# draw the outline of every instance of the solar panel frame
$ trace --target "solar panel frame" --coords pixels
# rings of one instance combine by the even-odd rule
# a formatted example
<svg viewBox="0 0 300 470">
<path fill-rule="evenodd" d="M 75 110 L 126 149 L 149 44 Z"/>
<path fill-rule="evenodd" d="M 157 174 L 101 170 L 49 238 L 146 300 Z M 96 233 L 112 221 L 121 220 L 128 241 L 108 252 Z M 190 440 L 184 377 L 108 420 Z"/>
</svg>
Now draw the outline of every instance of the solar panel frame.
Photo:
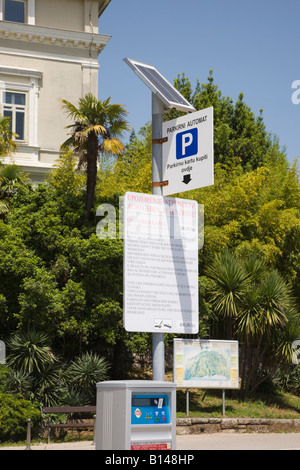
<svg viewBox="0 0 300 470">
<path fill-rule="evenodd" d="M 160 74 L 154 66 L 127 58 L 123 59 L 136 74 L 153 93 L 156 94 L 167 108 L 175 109 L 186 112 L 192 112 L 197 111 L 181 94 L 173 85 Z"/>
</svg>

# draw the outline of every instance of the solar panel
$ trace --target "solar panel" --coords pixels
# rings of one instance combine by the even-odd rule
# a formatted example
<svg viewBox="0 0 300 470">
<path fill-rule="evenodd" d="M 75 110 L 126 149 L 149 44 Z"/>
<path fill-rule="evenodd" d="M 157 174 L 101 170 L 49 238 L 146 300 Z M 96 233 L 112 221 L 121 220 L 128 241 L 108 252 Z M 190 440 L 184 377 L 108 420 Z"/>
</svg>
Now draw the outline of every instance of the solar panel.
<svg viewBox="0 0 300 470">
<path fill-rule="evenodd" d="M 134 71 L 139 78 L 150 88 L 152 92 L 156 94 L 167 107 L 168 108 L 174 108 L 178 110 L 188 112 L 192 112 L 196 109 L 182 96 L 180 92 L 163 77 L 157 70 L 154 66 L 149 65 L 126 58 L 124 60 Z"/>
</svg>

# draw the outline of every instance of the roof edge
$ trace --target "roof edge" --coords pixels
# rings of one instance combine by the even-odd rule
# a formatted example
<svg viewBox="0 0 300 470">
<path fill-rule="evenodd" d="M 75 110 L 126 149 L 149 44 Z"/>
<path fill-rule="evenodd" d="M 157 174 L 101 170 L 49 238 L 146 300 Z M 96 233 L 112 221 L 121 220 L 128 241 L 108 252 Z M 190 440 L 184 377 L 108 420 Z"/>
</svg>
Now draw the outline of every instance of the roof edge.
<svg viewBox="0 0 300 470">
<path fill-rule="evenodd" d="M 98 3 L 98 17 L 100 17 L 105 10 L 109 4 L 111 0 L 99 0 Z"/>
</svg>

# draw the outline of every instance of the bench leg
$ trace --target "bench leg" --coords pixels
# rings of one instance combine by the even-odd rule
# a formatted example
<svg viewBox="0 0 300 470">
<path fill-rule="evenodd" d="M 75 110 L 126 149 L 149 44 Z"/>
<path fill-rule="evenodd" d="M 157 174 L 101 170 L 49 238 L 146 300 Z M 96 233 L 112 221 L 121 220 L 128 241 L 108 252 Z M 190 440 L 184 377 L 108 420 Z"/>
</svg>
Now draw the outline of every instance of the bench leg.
<svg viewBox="0 0 300 470">
<path fill-rule="evenodd" d="M 96 415 L 94 415 L 93 431 L 93 444 L 96 444 Z"/>
</svg>

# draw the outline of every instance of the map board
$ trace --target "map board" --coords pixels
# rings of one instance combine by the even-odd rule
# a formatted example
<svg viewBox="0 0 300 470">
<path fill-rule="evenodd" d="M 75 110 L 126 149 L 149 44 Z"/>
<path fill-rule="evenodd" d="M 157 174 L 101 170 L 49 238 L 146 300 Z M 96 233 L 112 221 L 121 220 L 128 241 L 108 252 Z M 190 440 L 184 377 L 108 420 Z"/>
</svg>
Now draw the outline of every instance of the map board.
<svg viewBox="0 0 300 470">
<path fill-rule="evenodd" d="M 123 207 L 124 271 L 123 320 L 126 331 L 174 333 L 198 333 L 198 205 L 197 201 L 174 198 L 168 198 L 161 196 L 129 192 L 124 196 Z"/>
<path fill-rule="evenodd" d="M 239 366 L 238 345 L 238 341 L 214 340 L 210 340 L 174 339 L 174 381 L 178 387 L 188 388 L 235 389 L 239 388 Z"/>
</svg>

